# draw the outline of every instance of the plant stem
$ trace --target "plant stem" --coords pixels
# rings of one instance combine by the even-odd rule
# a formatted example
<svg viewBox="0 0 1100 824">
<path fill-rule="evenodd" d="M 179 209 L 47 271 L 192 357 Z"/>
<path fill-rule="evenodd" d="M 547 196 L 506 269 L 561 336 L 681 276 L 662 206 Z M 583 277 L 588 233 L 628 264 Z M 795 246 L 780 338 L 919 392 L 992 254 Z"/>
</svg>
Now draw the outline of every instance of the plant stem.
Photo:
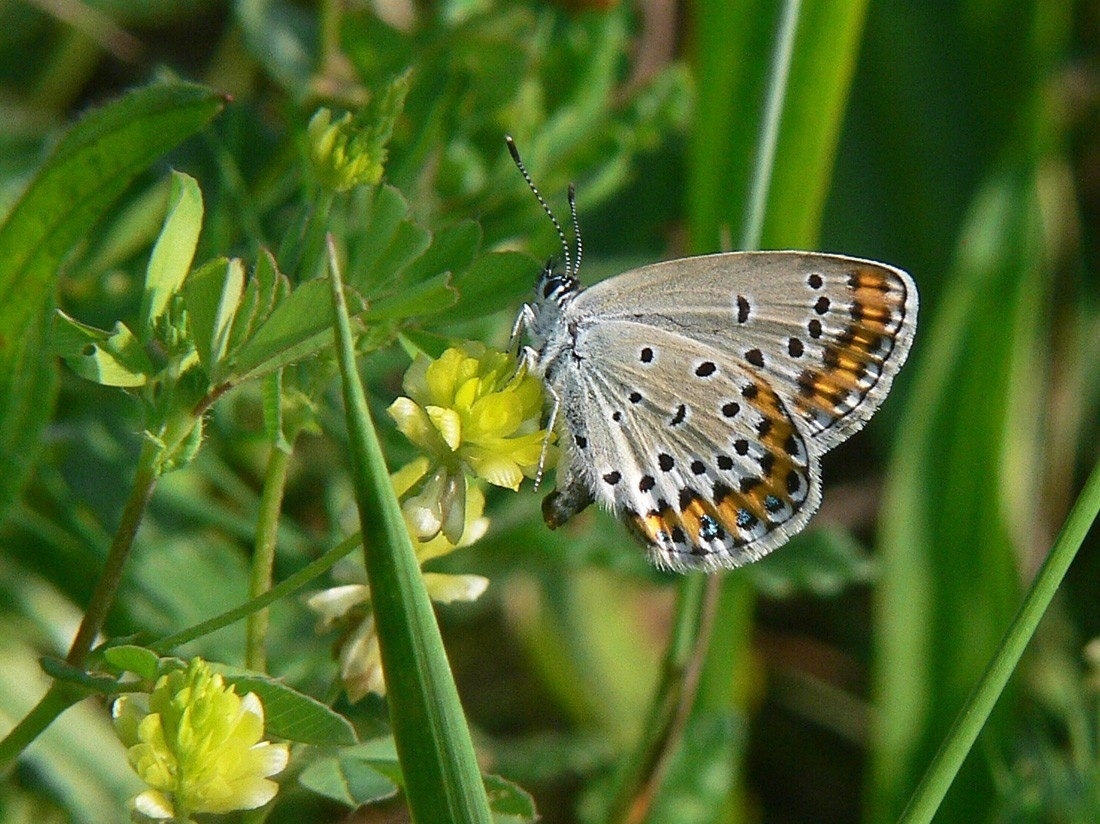
<svg viewBox="0 0 1100 824">
<path fill-rule="evenodd" d="M 151 439 L 145 439 L 140 452 L 135 477 L 117 529 L 102 571 L 93 592 L 89 605 L 66 657 L 68 663 L 77 667 L 82 666 L 104 624 L 107 615 L 111 607 L 139 527 L 157 480 L 157 462 L 160 452 L 159 448 Z"/>
<path fill-rule="evenodd" d="M 304 282 L 318 276 L 322 272 L 325 252 L 325 235 L 328 229 L 329 219 L 336 197 L 335 193 L 327 189 L 322 189 L 317 198 L 313 210 L 308 219 L 301 247 L 301 254 L 297 261 L 298 265 L 295 270 L 298 282 Z"/>
<path fill-rule="evenodd" d="M 14 726 L 0 742 L 0 775 L 4 774 L 7 769 L 32 742 L 59 716 L 68 708 L 79 701 L 83 697 L 54 683 L 31 711 Z"/>
<path fill-rule="evenodd" d="M 291 453 L 276 446 L 272 446 L 265 475 L 258 516 L 256 539 L 252 561 L 249 594 L 250 600 L 256 598 L 271 589 L 280 513 L 285 489 Z M 269 624 L 269 610 L 265 607 L 249 614 L 246 626 L 246 644 L 245 659 L 247 667 L 255 671 L 266 671 L 266 640 Z"/>
<path fill-rule="evenodd" d="M 191 627 L 161 638 L 146 646 L 161 654 L 166 654 L 176 647 L 223 628 L 299 590 L 332 568 L 336 562 L 358 548 L 361 542 L 360 534 L 354 534 L 323 555 L 256 597 L 245 603 Z"/>
<path fill-rule="evenodd" d="M 76 667 L 83 666 L 113 604 L 126 562 L 157 479 L 156 468 L 160 450 L 152 440 L 146 439 L 142 446 L 133 483 L 102 571 L 94 589 L 87 609 L 66 657 L 67 662 Z M 32 710 L 0 742 L 0 772 L 15 760 L 59 715 L 82 698 L 84 694 L 70 686 L 63 686 L 55 683 Z"/>
<path fill-rule="evenodd" d="M 643 821 L 648 813 L 671 756 L 677 749 L 697 691 L 704 653 L 708 646 L 721 577 L 694 575 L 684 579 L 679 591 L 673 627 L 663 664 L 663 670 L 648 717 L 642 728 L 642 738 L 628 762 L 607 818 L 608 822 L 628 824 Z"/>
<path fill-rule="evenodd" d="M 1066 520 L 1050 552 L 1039 570 L 987 669 L 967 700 L 899 820 L 903 824 L 914 822 L 930 822 L 1012 674 L 1075 556 L 1100 511 L 1100 461 L 1094 467 L 1077 501 Z"/>
</svg>

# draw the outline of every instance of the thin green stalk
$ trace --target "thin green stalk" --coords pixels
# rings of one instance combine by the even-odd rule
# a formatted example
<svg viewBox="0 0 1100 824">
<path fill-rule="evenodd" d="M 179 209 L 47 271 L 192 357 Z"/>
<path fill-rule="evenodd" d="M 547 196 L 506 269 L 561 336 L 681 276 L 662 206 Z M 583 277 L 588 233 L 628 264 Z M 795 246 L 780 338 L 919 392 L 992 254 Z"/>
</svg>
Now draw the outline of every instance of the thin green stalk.
<svg viewBox="0 0 1100 824">
<path fill-rule="evenodd" d="M 114 601 L 124 568 L 157 479 L 157 465 L 160 449 L 152 439 L 145 439 L 140 452 L 134 480 L 109 552 L 86 611 L 66 658 L 69 664 L 78 667 L 83 665 Z"/>
<path fill-rule="evenodd" d="M 56 683 L 47 690 L 43 697 L 28 714 L 17 723 L 0 742 L 0 775 L 4 774 L 25 749 L 60 715 L 84 696 Z"/>
<path fill-rule="evenodd" d="M 1081 494 L 1066 520 L 1050 552 L 1038 572 L 1022 603 L 981 679 L 968 698 L 899 820 L 901 824 L 931 821 L 1003 690 L 1016 668 L 1028 644 L 1089 530 L 1100 512 L 1100 461 L 1094 467 Z"/>
<path fill-rule="evenodd" d="M 230 625 L 267 606 L 302 589 L 312 581 L 318 578 L 330 569 L 342 558 L 354 551 L 361 543 L 360 534 L 355 534 L 346 539 L 323 555 L 256 597 L 240 605 L 200 623 L 162 638 L 147 646 L 160 654 L 166 654 L 177 647 Z"/>
<path fill-rule="evenodd" d="M 800 0 L 786 0 L 783 6 L 775 49 L 772 58 L 767 98 L 761 124 L 758 146 L 749 189 L 745 224 L 739 248 L 746 251 L 758 249 L 761 240 L 766 212 L 766 207 L 773 171 L 781 117 L 783 111 L 801 4 Z"/>
<path fill-rule="evenodd" d="M 103 625 L 115 598 L 123 571 L 157 478 L 156 469 L 160 450 L 153 441 L 146 439 L 140 452 L 134 480 L 120 522 L 87 609 L 65 660 L 76 668 L 83 665 Z M 47 692 L 35 707 L 0 742 L 0 771 L 2 771 L 64 711 L 82 698 L 83 694 L 55 684 Z"/>
<path fill-rule="evenodd" d="M 259 509 L 255 545 L 251 568 L 249 598 L 254 599 L 271 589 L 280 515 L 291 454 L 276 446 L 272 446 L 264 480 Z M 266 607 L 249 614 L 246 627 L 246 666 L 255 671 L 264 671 L 266 666 L 266 640 L 269 624 L 269 613 Z"/>
<path fill-rule="evenodd" d="M 335 249 L 329 244 L 336 341 L 351 447 L 351 466 L 363 535 L 364 554 L 388 697 L 390 717 L 410 811 L 416 822 L 474 822 L 489 824 L 492 817 L 470 735 L 405 520 L 395 494 L 356 366 L 354 344 Z"/>
<path fill-rule="evenodd" d="M 703 657 L 709 641 L 721 578 L 717 576 L 692 575 L 684 579 L 679 590 L 673 627 L 663 664 L 663 670 L 648 717 L 642 727 L 642 736 L 623 772 L 607 819 L 610 824 L 626 824 L 643 821 L 648 813 L 671 756 L 677 749 L 696 694 Z"/>
</svg>

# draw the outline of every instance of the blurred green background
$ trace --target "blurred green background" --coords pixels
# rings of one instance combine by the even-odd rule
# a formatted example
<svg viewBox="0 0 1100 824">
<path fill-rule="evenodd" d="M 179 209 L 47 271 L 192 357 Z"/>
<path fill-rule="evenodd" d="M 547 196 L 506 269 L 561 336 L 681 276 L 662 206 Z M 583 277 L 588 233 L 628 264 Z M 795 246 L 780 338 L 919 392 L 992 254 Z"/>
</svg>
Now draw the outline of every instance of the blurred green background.
<svg viewBox="0 0 1100 824">
<path fill-rule="evenodd" d="M 646 820 L 676 822 L 895 821 L 991 653 L 1098 455 L 1100 370 L 1100 3 L 1036 0 L 894 3 L 883 0 L 803 0 L 762 239 L 764 248 L 811 248 L 881 259 L 911 271 L 922 294 L 917 342 L 889 400 L 867 430 L 825 457 L 825 503 L 807 531 L 764 562 L 725 577 L 697 703 Z M 424 345 L 469 337 L 499 346 L 557 238 L 508 159 L 502 135 L 513 134 L 539 187 L 562 215 L 566 184 L 576 182 L 588 283 L 645 262 L 734 247 L 740 237 L 781 4 L 757 0 L 599 2 L 187 0 L 10 0 L 0 4 L 0 210 L 7 213 L 64 129 L 81 113 L 157 76 L 176 75 L 229 93 L 233 100 L 211 124 L 140 177 L 64 262 L 56 302 L 72 316 L 103 328 L 136 315 L 149 248 L 161 224 L 170 167 L 199 179 L 207 212 L 196 260 L 278 248 L 305 196 L 305 124 L 319 105 L 354 110 L 382 83 L 412 66 L 411 91 L 391 145 L 385 181 L 403 193 L 411 219 L 435 233 L 468 219 L 479 223 L 485 248 L 530 251 L 531 272 L 489 292 L 467 283 L 460 311 L 401 328 Z M 616 778 L 646 719 L 670 627 L 677 578 L 653 571 L 619 525 L 588 511 L 555 534 L 543 527 L 535 494 L 489 493 L 487 537 L 441 561 L 438 570 L 483 573 L 492 583 L 479 602 L 437 610 L 483 766 L 532 792 L 544 822 L 603 821 Z M 65 651 L 117 523 L 139 446 L 140 416 L 120 391 L 86 383 L 59 366 L 59 390 L 41 434 L 5 480 L 0 538 L 0 733 L 23 716 L 47 685 L 36 659 Z M 948 796 L 937 822 L 1100 821 L 1100 656 L 1083 651 L 1100 633 L 1100 534 L 1094 529 L 1022 664 Z M 245 600 L 249 552 L 267 451 L 257 390 L 242 388 L 214 407 L 197 460 L 158 486 L 108 631 L 168 634 Z M 0 784 L 0 821 L 114 821 L 137 786 L 102 705 L 88 700 L 63 717 Z M 317 413 L 324 433 L 297 442 L 284 509 L 275 574 L 283 578 L 347 535 L 350 494 L 336 391 L 327 392 Z M 268 669 L 304 691 L 332 697 L 334 636 L 318 636 L 300 598 L 275 606 Z M 373 352 L 362 365 L 393 468 L 413 455 L 381 412 L 399 393 L 407 356 L 391 345 Z M 358 811 L 285 787 L 270 821 L 389 821 L 393 801 Z M 236 625 L 183 650 L 239 665 L 244 631 Z M 384 723 L 381 700 L 335 704 L 366 732 Z M 333 222 L 350 236 L 371 205 L 353 196 Z"/>
</svg>

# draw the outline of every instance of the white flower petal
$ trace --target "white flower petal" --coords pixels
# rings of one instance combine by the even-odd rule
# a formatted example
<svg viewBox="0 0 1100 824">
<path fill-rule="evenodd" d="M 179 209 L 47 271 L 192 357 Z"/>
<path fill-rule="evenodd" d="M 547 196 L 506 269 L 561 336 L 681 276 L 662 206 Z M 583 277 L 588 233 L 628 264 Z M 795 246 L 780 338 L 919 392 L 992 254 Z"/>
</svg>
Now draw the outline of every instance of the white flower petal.
<svg viewBox="0 0 1100 824">
<path fill-rule="evenodd" d="M 277 794 L 279 787 L 276 782 L 263 778 L 254 778 L 247 781 L 236 783 L 233 810 L 243 810 L 254 809 L 264 806 Z"/>
<path fill-rule="evenodd" d="M 368 616 L 349 637 L 340 650 L 341 679 L 349 700 L 353 703 L 363 698 L 369 692 L 374 692 L 379 695 L 385 695 L 386 691 L 381 663 L 379 643 L 373 625 L 373 619 Z"/>
<path fill-rule="evenodd" d="M 285 743 L 273 743 L 265 741 L 253 746 L 249 751 L 249 757 L 251 761 L 251 770 L 262 777 L 268 777 L 279 774 L 287 765 L 289 758 L 289 746 Z"/>
<path fill-rule="evenodd" d="M 437 573 L 423 573 L 424 582 L 429 595 L 432 601 L 445 604 L 457 601 L 474 601 L 483 594 L 489 585 L 489 579 L 476 575 L 457 575 Z"/>
<path fill-rule="evenodd" d="M 158 791 L 149 789 L 132 798 L 130 803 L 134 810 L 150 818 L 160 820 L 169 819 L 175 817 L 175 811 L 173 805 L 165 795 Z"/>
<path fill-rule="evenodd" d="M 264 710 L 262 702 L 255 693 L 250 692 L 241 697 L 240 712 L 243 714 L 247 713 L 256 716 L 259 720 L 262 728 L 264 717 Z"/>
<path fill-rule="evenodd" d="M 357 605 L 369 600 L 369 586 L 357 584 L 352 584 L 329 588 L 310 596 L 306 601 L 307 607 L 319 615 L 322 629 L 327 628 L 340 619 L 350 610 Z"/>
</svg>

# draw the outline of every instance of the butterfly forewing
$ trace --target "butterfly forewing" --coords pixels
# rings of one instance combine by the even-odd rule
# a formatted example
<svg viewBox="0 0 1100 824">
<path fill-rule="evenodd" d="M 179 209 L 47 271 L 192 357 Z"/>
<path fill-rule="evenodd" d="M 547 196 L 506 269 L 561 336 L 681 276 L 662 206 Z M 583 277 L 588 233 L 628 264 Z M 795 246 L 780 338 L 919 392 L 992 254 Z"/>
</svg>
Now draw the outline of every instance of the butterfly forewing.
<svg viewBox="0 0 1100 824">
<path fill-rule="evenodd" d="M 571 307 L 580 322 L 618 320 L 660 329 L 713 348 L 774 389 L 818 454 L 825 451 L 857 431 L 881 404 L 911 345 L 917 309 L 917 293 L 911 278 L 901 270 L 875 262 L 843 256 L 800 252 L 753 252 L 703 256 L 660 263 L 627 272 L 582 292 Z"/>
</svg>

